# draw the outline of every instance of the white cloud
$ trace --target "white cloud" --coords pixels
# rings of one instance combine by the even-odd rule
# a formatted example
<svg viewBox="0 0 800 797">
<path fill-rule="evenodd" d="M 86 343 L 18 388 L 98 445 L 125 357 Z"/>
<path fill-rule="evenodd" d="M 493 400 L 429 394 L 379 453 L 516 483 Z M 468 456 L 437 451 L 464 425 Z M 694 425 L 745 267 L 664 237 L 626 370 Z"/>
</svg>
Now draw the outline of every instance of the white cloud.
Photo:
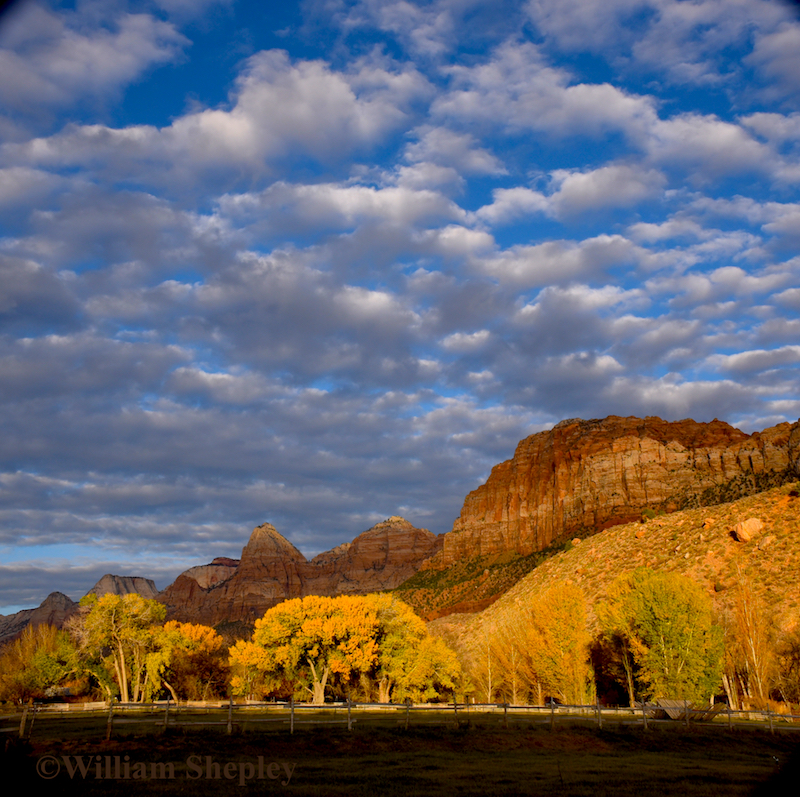
<svg viewBox="0 0 800 797">
<path fill-rule="evenodd" d="M 425 188 L 415 189 L 405 186 L 378 188 L 360 185 L 345 185 L 325 183 L 306 185 L 295 185 L 277 181 L 258 194 L 225 195 L 219 201 L 220 213 L 234 221 L 241 219 L 281 230 L 307 228 L 349 228 L 371 220 L 411 226 L 424 221 L 447 221 L 464 219 L 466 215 L 456 204 L 439 193 Z"/>
<path fill-rule="evenodd" d="M 744 61 L 755 66 L 768 84 L 767 94 L 780 96 L 795 95 L 800 91 L 800 25 L 796 22 L 783 22 L 776 31 L 758 34 L 752 52 Z"/>
<path fill-rule="evenodd" d="M 557 170 L 552 173 L 552 180 L 557 189 L 552 198 L 556 215 L 561 216 L 615 207 L 630 207 L 658 195 L 662 190 L 666 181 L 664 177 L 659 171 L 651 169 L 645 170 L 623 164 L 606 166 L 587 172 L 581 172 L 573 170 Z"/>
<path fill-rule="evenodd" d="M 455 66 L 450 68 L 454 88 L 433 102 L 432 111 L 435 117 L 483 124 L 490 128 L 498 126 L 509 131 L 535 130 L 557 135 L 584 135 L 593 136 L 610 131 L 621 131 L 633 139 L 638 139 L 653 123 L 656 117 L 653 103 L 650 98 L 631 95 L 610 84 L 571 84 L 571 75 L 564 70 L 549 66 L 534 44 L 507 42 L 497 49 L 490 60 L 477 66 Z"/>
<path fill-rule="evenodd" d="M 121 14 L 107 26 L 86 9 L 67 16 L 51 12 L 38 3 L 26 3 L 4 23 L 0 54 L 0 102 L 24 114 L 31 113 L 38 106 L 67 106 L 83 96 L 101 96 L 118 90 L 133 81 L 152 65 L 174 61 L 189 41 L 170 24 L 146 14 Z"/>
<path fill-rule="evenodd" d="M 758 372 L 783 366 L 791 366 L 800 363 L 800 346 L 790 345 L 771 350 L 755 350 L 738 352 L 732 355 L 714 354 L 707 358 L 707 362 L 711 367 L 721 370 L 738 373 L 751 372 Z"/>
<path fill-rule="evenodd" d="M 480 330 L 473 333 L 454 333 L 442 339 L 441 344 L 444 349 L 455 352 L 470 352 L 481 348 L 487 343 L 491 336 L 490 330 Z"/>
<path fill-rule="evenodd" d="M 781 143 L 789 141 L 796 142 L 800 141 L 800 113 L 796 112 L 785 114 L 770 112 L 760 112 L 741 117 L 739 121 L 743 126 L 752 130 L 758 135 L 772 142 Z"/>
<path fill-rule="evenodd" d="M 607 269 L 623 266 L 631 266 L 637 262 L 641 255 L 637 247 L 622 236 L 604 234 L 578 243 L 562 240 L 527 246 L 515 246 L 493 257 L 484 259 L 479 266 L 483 272 L 497 279 L 503 284 L 512 284 L 529 287 L 568 283 L 573 280 L 603 278 Z"/>
<path fill-rule="evenodd" d="M 656 162 L 672 168 L 679 167 L 691 170 L 689 179 L 693 182 L 700 182 L 716 178 L 748 172 L 759 172 L 777 176 L 779 171 L 775 155 L 769 148 L 757 141 L 739 126 L 714 117 L 692 113 L 686 113 L 661 121 L 653 126 L 644 146 L 652 159 Z"/>
<path fill-rule="evenodd" d="M 500 175 L 506 173 L 506 169 L 497 156 L 485 149 L 476 146 L 475 140 L 471 135 L 458 133 L 441 127 L 434 128 L 426 127 L 416 131 L 420 139 L 415 143 L 407 145 L 404 157 L 411 162 L 429 162 L 444 166 L 452 167 L 465 174 L 477 174 Z"/>
<path fill-rule="evenodd" d="M 494 226 L 508 223 L 531 215 L 550 211 L 551 205 L 549 198 L 540 192 L 521 187 L 506 189 L 494 189 L 492 193 L 493 202 L 478 209 L 474 215 L 477 220 L 482 221 Z"/>
<path fill-rule="evenodd" d="M 635 241 L 645 243 L 652 243 L 684 238 L 704 240 L 717 235 L 720 231 L 706 229 L 692 219 L 683 217 L 672 217 L 666 221 L 658 223 L 638 222 L 630 226 L 627 231 L 629 236 Z"/>
<path fill-rule="evenodd" d="M 68 127 L 57 135 L 3 148 L 7 158 L 34 164 L 57 166 L 79 165 L 105 173 L 113 179 L 126 178 L 163 187 L 190 184 L 202 176 L 239 178 L 245 168 L 260 176 L 287 169 L 286 158 L 311 157 L 327 164 L 355 150 L 370 149 L 391 131 L 408 120 L 408 104 L 429 91 L 425 79 L 413 70 L 390 72 L 380 66 L 363 63 L 350 73 L 334 72 L 324 61 L 290 61 L 286 52 L 274 50 L 251 56 L 237 81 L 231 108 L 204 109 L 180 116 L 170 126 L 160 129 L 145 125 L 114 129 L 100 124 Z"/>
</svg>

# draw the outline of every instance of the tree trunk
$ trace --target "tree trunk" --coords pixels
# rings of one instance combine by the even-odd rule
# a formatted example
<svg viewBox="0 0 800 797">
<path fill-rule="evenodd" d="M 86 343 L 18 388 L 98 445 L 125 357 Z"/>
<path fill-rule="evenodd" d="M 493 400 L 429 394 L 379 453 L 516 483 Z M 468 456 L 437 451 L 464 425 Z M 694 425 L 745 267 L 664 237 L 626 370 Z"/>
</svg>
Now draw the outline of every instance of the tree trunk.
<svg viewBox="0 0 800 797">
<path fill-rule="evenodd" d="M 318 705 L 324 704 L 324 692 L 329 672 L 329 668 L 325 666 L 321 679 L 318 675 L 314 663 L 308 659 L 312 674 L 312 700 L 313 704 Z"/>
<path fill-rule="evenodd" d="M 120 640 L 117 646 L 117 652 L 114 657 L 115 668 L 117 672 L 117 676 L 120 688 L 120 701 L 124 703 L 130 702 L 128 687 L 125 656 L 123 645 Z"/>
<path fill-rule="evenodd" d="M 389 703 L 392 686 L 390 679 L 385 674 L 378 683 L 378 703 Z"/>
</svg>

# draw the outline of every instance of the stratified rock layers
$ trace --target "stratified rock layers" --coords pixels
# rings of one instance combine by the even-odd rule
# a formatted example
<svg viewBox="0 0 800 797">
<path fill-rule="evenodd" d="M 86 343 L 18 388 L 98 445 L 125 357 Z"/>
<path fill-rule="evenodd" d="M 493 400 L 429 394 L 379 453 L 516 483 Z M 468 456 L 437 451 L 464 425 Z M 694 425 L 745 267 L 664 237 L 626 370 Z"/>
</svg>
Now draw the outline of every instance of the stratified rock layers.
<svg viewBox="0 0 800 797">
<path fill-rule="evenodd" d="M 660 419 L 611 416 L 602 420 L 566 420 L 548 431 L 532 435 L 519 443 L 513 458 L 494 467 L 486 483 L 468 495 L 452 531 L 444 536 L 443 550 L 425 566 L 439 569 L 466 558 L 515 552 L 523 556 L 545 548 L 556 540 L 598 532 L 610 526 L 638 519 L 645 508 L 671 510 L 732 499 L 776 484 L 789 477 L 796 463 L 790 463 L 789 436 L 797 449 L 798 424 L 784 423 L 749 436 L 721 421 L 701 423 L 690 420 L 669 423 Z"/>
<path fill-rule="evenodd" d="M 425 529 L 416 528 L 403 518 L 392 517 L 348 542 L 309 561 L 270 524 L 264 524 L 254 530 L 237 566 L 234 560 L 214 560 L 229 562 L 227 574 L 220 566 L 208 565 L 186 571 L 158 596 L 167 607 L 169 618 L 214 625 L 223 621 L 251 622 L 260 617 L 270 608 L 287 599 L 312 595 L 364 594 L 397 586 L 419 569 L 423 561 L 433 555 L 440 548 L 440 538 Z"/>
</svg>

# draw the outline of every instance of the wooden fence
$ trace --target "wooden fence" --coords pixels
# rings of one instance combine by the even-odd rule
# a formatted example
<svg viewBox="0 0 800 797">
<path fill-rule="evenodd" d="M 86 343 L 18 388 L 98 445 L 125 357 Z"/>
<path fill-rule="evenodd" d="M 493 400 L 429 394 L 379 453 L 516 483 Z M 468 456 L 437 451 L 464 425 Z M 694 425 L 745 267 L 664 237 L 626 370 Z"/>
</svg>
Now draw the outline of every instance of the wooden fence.
<svg viewBox="0 0 800 797">
<path fill-rule="evenodd" d="M 727 727 L 764 727 L 774 732 L 776 728 L 800 730 L 800 715 L 761 711 L 733 711 L 724 703 L 699 708 L 684 700 L 661 700 L 653 704 L 638 704 L 631 708 L 608 708 L 597 705 L 564 705 L 553 703 L 546 706 L 459 703 L 443 704 L 388 704 L 340 702 L 317 705 L 288 702 L 236 702 L 230 701 L 206 702 L 191 701 L 178 703 L 167 701 L 146 704 L 90 703 L 36 705 L 0 715 L 0 733 L 18 733 L 21 738 L 62 738 L 70 733 L 94 735 L 104 732 L 107 739 L 116 733 L 146 734 L 163 732 L 169 728 L 182 729 L 214 728 L 229 733 L 271 729 L 292 734 L 306 726 L 339 725 L 351 731 L 354 726 L 407 728 L 421 725 L 458 726 L 472 722 L 488 727 L 525 728 L 540 725 L 552 728 L 565 723 L 582 723 L 602 727 L 608 724 L 648 727 L 657 723 Z"/>
</svg>

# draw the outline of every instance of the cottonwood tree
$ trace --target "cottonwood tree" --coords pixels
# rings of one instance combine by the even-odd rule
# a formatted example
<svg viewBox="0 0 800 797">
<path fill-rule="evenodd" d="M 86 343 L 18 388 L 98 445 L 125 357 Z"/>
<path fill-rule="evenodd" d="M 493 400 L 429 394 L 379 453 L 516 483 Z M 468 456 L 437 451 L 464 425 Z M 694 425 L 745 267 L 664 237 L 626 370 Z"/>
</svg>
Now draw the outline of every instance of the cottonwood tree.
<svg viewBox="0 0 800 797">
<path fill-rule="evenodd" d="M 336 677 L 347 678 L 371 671 L 377 660 L 377 614 L 359 598 L 348 596 L 336 598 L 309 596 L 283 602 L 267 611 L 263 618 L 256 620 L 252 641 L 240 641 L 230 650 L 231 664 L 237 671 L 232 682 L 235 691 L 242 692 L 248 670 L 255 668 L 264 676 L 266 687 L 274 688 L 287 681 L 310 696 L 314 704 L 323 704 L 329 679 Z"/>
<path fill-rule="evenodd" d="M 391 699 L 428 699 L 454 687 L 459 670 L 455 656 L 443 641 L 430 635 L 421 619 L 404 603 L 388 595 L 312 597 L 283 602 L 271 609 L 257 622 L 251 641 L 239 641 L 229 651 L 233 671 L 232 686 L 238 694 L 279 693 L 287 689 L 309 695 L 314 703 L 323 704 L 327 688 L 335 687 L 340 693 L 349 694 L 353 691 L 371 692 L 374 683 L 380 702 L 387 702 Z"/>
<path fill-rule="evenodd" d="M 726 623 L 726 665 L 725 669 L 726 689 L 737 695 L 740 688 L 744 702 L 764 707 L 768 701 L 770 693 L 778 678 L 778 659 L 776 653 L 776 629 L 773 615 L 754 590 L 752 581 L 739 569 L 733 605 Z"/>
<path fill-rule="evenodd" d="M 606 635 L 620 640 L 619 655 L 623 657 L 631 656 L 632 661 L 621 661 L 621 667 L 627 673 L 636 667 L 636 687 L 643 698 L 674 697 L 689 699 L 708 699 L 719 686 L 722 670 L 723 636 L 713 612 L 710 599 L 694 581 L 681 575 L 639 568 L 618 578 L 609 591 L 609 601 L 598 613 Z"/>
<path fill-rule="evenodd" d="M 550 694 L 566 703 L 585 704 L 593 690 L 592 672 L 589 663 L 589 649 L 590 637 L 587 625 L 586 600 L 580 587 L 570 582 L 563 582 L 555 585 L 540 595 L 530 607 L 528 620 L 531 667 L 537 679 Z"/>
<path fill-rule="evenodd" d="M 377 619 L 377 659 L 371 671 L 365 675 L 378 686 L 378 701 L 384 703 L 394 700 L 410 699 L 416 701 L 433 699 L 445 692 L 454 690 L 461 670 L 456 656 L 443 639 L 430 634 L 423 620 L 405 603 L 388 594 L 364 595 L 363 600 L 367 608 L 375 612 Z"/>
<path fill-rule="evenodd" d="M 68 633 L 44 624 L 36 626 L 27 626 L 18 638 L 7 644 L 0 655 L 0 701 L 24 702 L 32 697 L 43 697 L 49 688 L 59 686 L 76 675 L 78 670 L 77 651 Z"/>
<path fill-rule="evenodd" d="M 156 693 L 163 684 L 176 702 L 181 695 L 184 699 L 198 700 L 223 694 L 229 677 L 228 656 L 228 647 L 223 639 L 214 629 L 204 625 L 169 621 L 162 628 L 154 630 L 155 649 L 146 655 L 146 668 L 151 689 Z"/>
<path fill-rule="evenodd" d="M 164 621 L 166 608 L 157 601 L 144 598 L 136 593 L 122 595 L 106 594 L 99 598 L 92 593 L 81 600 L 82 614 L 80 622 L 82 629 L 79 635 L 84 656 L 88 658 L 99 657 L 111 672 L 119 690 L 121 702 L 141 702 L 147 697 L 149 680 L 146 671 L 148 655 L 157 649 L 157 638 L 156 631 Z"/>
<path fill-rule="evenodd" d="M 492 629 L 484 628 L 480 634 L 479 639 L 474 641 L 469 650 L 467 667 L 466 668 L 469 688 L 475 698 L 482 702 L 493 703 L 496 693 L 501 687 L 503 683 L 503 671 L 500 657 L 498 653 L 498 641 Z"/>
<path fill-rule="evenodd" d="M 518 605 L 504 616 L 496 628 L 485 628 L 469 647 L 468 671 L 474 691 L 486 702 L 493 702 L 496 695 L 501 694 L 516 702 L 523 696 L 531 695 L 538 704 L 542 704 L 545 694 L 569 703 L 584 704 L 593 692 L 592 670 L 589 664 L 589 636 L 585 598 L 579 587 L 571 582 L 558 583 L 534 598 Z"/>
<path fill-rule="evenodd" d="M 521 648 L 519 636 L 511 622 L 506 621 L 497 630 L 494 636 L 496 658 L 503 674 L 501 689 L 503 694 L 511 704 L 518 705 L 526 699 L 527 687 L 525 675 L 525 666 L 526 658 Z"/>
<path fill-rule="evenodd" d="M 779 688 L 784 700 L 790 703 L 800 703 L 800 629 L 796 626 L 790 630 L 784 632 L 777 645 L 776 652 L 778 664 L 778 678 Z"/>
</svg>

